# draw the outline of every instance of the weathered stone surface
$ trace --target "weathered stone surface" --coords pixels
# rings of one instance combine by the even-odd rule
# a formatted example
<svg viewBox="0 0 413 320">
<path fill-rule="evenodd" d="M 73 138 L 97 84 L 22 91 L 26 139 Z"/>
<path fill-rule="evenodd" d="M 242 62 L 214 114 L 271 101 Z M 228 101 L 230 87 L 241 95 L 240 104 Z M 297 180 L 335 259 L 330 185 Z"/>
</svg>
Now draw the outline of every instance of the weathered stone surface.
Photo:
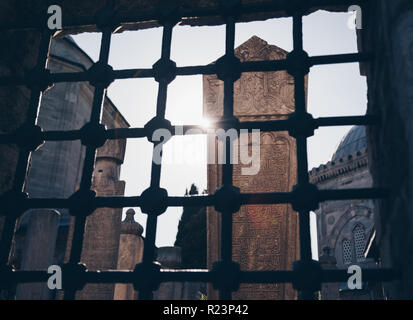
<svg viewBox="0 0 413 320">
<path fill-rule="evenodd" d="M 389 299 L 413 299 L 413 261 L 412 257 L 413 247 L 413 169 L 413 110 L 412 106 L 413 102 L 413 7 L 410 0 L 397 0 L 389 2 L 384 0 L 380 0 L 369 6 L 369 19 L 365 34 L 363 50 L 375 53 L 375 60 L 368 65 L 367 73 L 368 93 L 368 114 L 379 116 L 382 120 L 379 126 L 372 126 L 368 128 L 367 135 L 373 185 L 389 189 L 389 197 L 375 203 L 376 210 L 375 225 L 377 232 L 376 240 L 379 248 L 383 267 L 395 267 L 400 273 L 400 277 L 393 283 L 385 285 L 386 293 Z"/>
<path fill-rule="evenodd" d="M 58 228 L 60 217 L 60 213 L 54 210 L 42 209 L 30 210 L 30 219 L 25 237 L 24 253 L 21 266 L 21 270 L 46 270 L 52 263 L 54 254 Z M 50 299 L 52 293 L 48 288 L 46 283 L 42 282 L 43 283 L 35 283 L 19 284 L 17 288 L 16 299 L 21 300 L 45 300 Z"/>
<path fill-rule="evenodd" d="M 294 79 L 286 72 L 249 72 L 243 74 L 241 78 L 234 83 L 234 115 L 240 119 L 246 121 L 276 119 L 283 118 L 294 111 L 294 98 L 293 91 Z M 280 48 L 268 44 L 258 37 L 254 36 L 236 49 L 236 56 L 242 61 L 252 61 L 275 60 L 285 59 L 287 52 Z M 223 82 L 218 79 L 215 75 L 204 76 L 204 115 L 210 118 L 216 118 L 222 116 L 223 112 L 223 105 L 224 89 Z"/>
<path fill-rule="evenodd" d="M 233 218 L 233 260 L 241 264 L 241 270 L 289 270 L 299 254 L 297 216 L 288 205 L 245 205 Z M 285 72 L 256 73 L 246 73 L 235 83 L 234 94 L 234 114 L 242 121 L 275 120 L 284 119 L 294 111 L 294 80 Z M 296 172 L 295 141 L 285 132 L 260 133 L 260 171 L 255 175 L 242 175 L 241 164 L 234 164 L 233 183 L 245 193 L 268 192 L 286 192 L 291 190 L 296 181 Z M 233 299 L 295 299 L 295 294 L 290 285 L 257 285 L 243 284 L 238 292 L 233 294 Z M 253 37 L 235 50 L 237 56 L 243 61 L 250 61 L 285 58 L 287 52 L 275 46 L 270 45 L 257 37 Z M 223 83 L 214 76 L 204 76 L 204 116 L 211 118 L 216 118 L 222 115 L 223 105 Z M 220 259 L 220 214 L 208 207 L 207 216 L 207 255 L 208 267 Z M 222 171 L 220 166 L 213 164 L 208 166 L 208 192 L 213 193 L 216 188 L 221 185 Z M 209 288 L 208 299 L 216 299 L 218 294 Z"/>
</svg>

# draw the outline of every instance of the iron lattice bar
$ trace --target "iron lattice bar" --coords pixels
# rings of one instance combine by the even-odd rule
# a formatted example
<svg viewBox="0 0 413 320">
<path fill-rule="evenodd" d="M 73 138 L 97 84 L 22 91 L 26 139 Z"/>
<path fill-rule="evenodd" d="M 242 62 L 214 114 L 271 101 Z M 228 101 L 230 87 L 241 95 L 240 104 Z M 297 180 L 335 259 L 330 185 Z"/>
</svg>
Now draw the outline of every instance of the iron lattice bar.
<svg viewBox="0 0 413 320">
<path fill-rule="evenodd" d="M 371 54 L 359 53 L 353 53 L 349 54 L 328 55 L 308 57 L 307 63 L 310 68 L 318 65 L 334 64 L 351 63 L 367 61 L 371 60 Z M 239 69 L 243 72 L 274 72 L 287 70 L 289 63 L 285 58 L 280 60 L 252 61 L 240 62 Z M 111 75 L 115 80 L 155 78 L 154 69 L 125 69 L 123 70 L 112 70 Z M 71 72 L 51 73 L 48 78 L 51 83 L 72 82 L 83 82 L 90 81 L 92 75 L 87 71 L 81 72 Z M 212 65 L 176 67 L 176 76 L 210 75 L 218 73 L 216 67 L 213 63 Z M 27 79 L 23 77 L 9 76 L 2 76 L 0 79 L 0 86 L 18 86 L 27 84 Z"/>
<path fill-rule="evenodd" d="M 383 199 L 388 195 L 389 191 L 385 189 L 375 188 L 358 188 L 354 189 L 322 190 L 317 191 L 316 197 L 318 201 L 346 200 L 361 199 Z M 240 202 L 242 205 L 251 204 L 274 204 L 291 203 L 296 198 L 294 192 L 276 192 L 272 193 L 240 193 Z M 94 208 L 108 208 L 131 207 L 139 207 L 143 206 L 143 200 L 141 196 L 131 197 L 109 197 L 96 197 L 90 202 Z M 197 206 L 213 206 L 217 203 L 216 198 L 212 195 L 207 196 L 173 197 L 166 197 L 166 203 L 168 207 Z M 30 198 L 23 201 L 22 206 L 25 208 L 34 208 L 32 209 L 48 208 L 65 209 L 70 208 L 72 203 L 70 199 L 46 198 Z"/>
<path fill-rule="evenodd" d="M 137 281 L 138 277 L 135 272 L 128 270 L 106 270 L 102 271 L 98 270 L 91 271 L 87 270 L 82 275 L 84 283 L 133 283 Z M 294 271 L 283 271 L 275 270 L 273 271 L 241 271 L 240 276 L 241 283 L 247 283 L 264 284 L 269 282 L 274 283 L 286 283 L 293 282 L 296 276 Z M 187 270 L 183 269 L 178 271 L 174 270 L 163 269 L 159 275 L 159 282 L 187 281 L 196 282 L 212 282 L 214 278 L 214 273 L 208 270 Z M 14 271 L 9 274 L 11 282 L 27 283 L 47 281 L 50 276 L 46 271 Z M 367 281 L 391 281 L 396 275 L 392 269 L 370 269 L 363 272 L 363 279 Z M 335 282 L 346 282 L 348 278 L 347 270 L 323 270 L 321 275 L 322 281 L 326 283 Z"/>
<path fill-rule="evenodd" d="M 380 119 L 370 116 L 330 117 L 314 118 L 306 111 L 305 90 L 305 78 L 312 66 L 340 63 L 370 61 L 374 55 L 363 53 L 343 54 L 309 57 L 303 49 L 302 19 L 309 8 L 336 5 L 362 4 L 367 1 L 327 0 L 295 1 L 275 1 L 265 4 L 241 4 L 235 1 L 230 5 L 223 0 L 220 6 L 210 8 L 180 9 L 165 16 L 161 14 L 159 9 L 134 14 L 116 15 L 115 21 L 109 19 L 115 11 L 113 0 L 97 16 L 72 19 L 64 19 L 65 27 L 97 25 L 102 34 L 99 60 L 88 71 L 71 73 L 50 73 L 45 69 L 50 43 L 50 33 L 46 30 L 42 36 L 36 68 L 34 73 L 22 78 L 13 76 L 0 77 L 0 86 L 26 85 L 32 90 L 27 115 L 27 130 L 35 130 L 38 144 L 44 141 L 65 141 L 80 140 L 87 147 L 79 191 L 67 199 L 27 198 L 22 194 L 30 155 L 35 149 L 21 143 L 21 130 L 12 133 L 0 135 L 0 144 L 16 143 L 21 150 L 17 166 L 11 206 L 7 194 L 0 199 L 1 210 L 6 217 L 0 245 L 0 282 L 3 288 L 17 283 L 46 281 L 50 275 L 45 271 L 18 271 L 7 265 L 15 224 L 19 213 L 31 208 L 67 208 L 75 218 L 75 222 L 69 262 L 64 267 L 64 279 L 74 280 L 64 286 L 64 299 L 74 299 L 77 291 L 82 289 L 86 283 L 133 283 L 141 299 L 152 299 L 154 291 L 160 283 L 172 281 L 198 281 L 212 283 L 219 291 L 221 299 L 231 299 L 231 294 L 242 283 L 292 283 L 303 299 L 311 299 L 322 282 L 345 282 L 349 276 L 345 270 L 323 270 L 312 259 L 309 214 L 321 201 L 360 199 L 382 199 L 388 195 L 388 190 L 374 188 L 334 190 L 318 190 L 309 183 L 307 156 L 307 139 L 321 126 L 364 125 L 378 125 Z M 171 197 L 160 186 L 162 164 L 152 162 L 150 187 L 138 197 L 97 197 L 91 189 L 96 151 L 107 139 L 147 138 L 154 146 L 153 157 L 155 161 L 155 147 L 162 142 L 152 140 L 152 133 L 159 128 L 169 129 L 172 135 L 188 134 L 189 129 L 198 129 L 197 134 L 207 134 L 209 129 L 199 125 L 187 125 L 180 131 L 165 118 L 168 86 L 177 76 L 204 75 L 215 74 L 224 82 L 224 113 L 222 119 L 212 124 L 210 128 L 259 129 L 263 131 L 286 131 L 296 139 L 297 153 L 297 184 L 291 192 L 259 193 L 241 193 L 233 185 L 233 166 L 229 163 L 223 165 L 222 185 L 213 195 L 185 197 Z M 241 271 L 238 264 L 232 261 L 232 214 L 238 211 L 240 206 L 248 204 L 283 204 L 290 203 L 298 214 L 301 258 L 295 263 L 292 271 Z M 173 206 L 214 206 L 222 217 L 221 257 L 211 270 L 162 270 L 155 262 L 155 243 L 158 216 Z M 89 271 L 81 263 L 82 248 L 86 217 L 96 209 L 105 207 L 112 208 L 140 207 L 143 213 L 148 214 L 143 260 L 133 271 L 111 270 Z M 234 116 L 234 84 L 244 72 L 272 72 L 285 70 L 294 77 L 295 111 L 284 120 L 251 122 L 239 122 Z M 293 18 L 293 50 L 284 60 L 239 62 L 234 53 L 235 25 L 243 14 L 284 11 Z M 95 88 L 90 122 L 80 130 L 42 132 L 36 125 L 39 105 L 44 87 L 33 85 L 45 78 L 48 85 L 55 83 L 89 81 Z M 106 129 L 101 124 L 102 107 L 109 84 L 118 79 L 134 79 L 153 78 L 158 82 L 158 96 L 155 117 L 143 128 Z M 185 18 L 219 16 L 226 27 L 225 56 L 212 65 L 178 67 L 170 59 L 173 27 Z M 150 69 L 136 69 L 114 70 L 108 65 L 111 35 L 120 23 L 156 21 L 163 27 L 161 59 Z M 398 277 L 392 269 L 363 270 L 363 279 L 369 281 L 389 281 Z M 45 21 L 28 20 L 18 25 L 0 24 L 0 30 L 35 28 L 45 29 Z M 231 159 L 231 140 L 226 140 L 226 160 Z M 302 281 L 310 275 L 315 275 L 311 281 Z"/>
<path fill-rule="evenodd" d="M 146 226 L 146 235 L 144 248 L 142 265 L 147 268 L 151 268 L 151 265 L 155 259 L 155 243 L 157 224 L 157 218 L 158 214 L 155 210 L 155 208 L 149 208 Z M 159 86 L 156 113 L 156 118 L 151 120 L 161 123 L 165 123 L 165 117 L 167 97 L 167 92 L 169 81 L 166 74 L 161 74 L 157 80 Z M 170 22 L 166 22 L 163 27 L 163 33 L 161 53 L 161 58 L 158 62 L 166 65 L 172 62 L 170 59 L 171 51 L 172 33 L 175 23 Z M 151 177 L 150 188 L 146 191 L 154 192 L 154 194 L 160 191 L 161 168 L 161 164 L 155 163 L 155 149 L 158 143 L 154 142 L 154 146 Z M 144 286 L 139 292 L 139 299 L 153 299 L 153 289 L 149 286 Z M 162 156 L 163 143 L 161 146 L 160 152 L 161 158 Z M 155 197 L 152 193 L 150 197 Z M 149 139 L 152 138 L 148 136 Z"/>
<path fill-rule="evenodd" d="M 305 206 L 298 211 L 299 219 L 300 262 L 297 263 L 305 264 L 312 260 L 311 240 L 310 229 L 310 214 L 309 209 Z M 295 117 L 305 117 L 307 114 L 305 96 L 305 77 L 309 70 L 306 70 L 305 66 L 296 65 L 289 72 L 294 78 Z M 303 188 L 309 183 L 307 153 L 307 135 L 303 132 L 297 131 L 296 137 L 297 159 L 297 182 L 296 189 Z M 298 60 L 306 54 L 303 48 L 303 36 L 302 13 L 299 7 L 293 14 L 293 51 L 289 54 Z M 301 297 L 305 299 L 310 299 L 314 293 L 310 289 L 306 289 L 301 292 Z"/>
<path fill-rule="evenodd" d="M 373 116 L 347 116 L 345 117 L 326 117 L 309 120 L 311 125 L 315 129 L 326 126 L 370 125 L 374 125 L 379 123 L 379 119 Z M 233 128 L 238 130 L 243 129 L 251 130 L 258 129 L 263 132 L 275 131 L 287 131 L 296 125 L 290 120 L 275 120 L 251 122 L 247 121 L 234 124 Z M 171 136 L 203 134 L 207 134 L 211 127 L 215 129 L 221 128 L 223 129 L 227 128 L 230 122 L 223 120 L 224 121 L 214 123 L 209 126 L 195 125 L 171 126 Z M 103 138 L 111 140 L 130 138 L 146 138 L 148 134 L 145 128 L 115 128 L 102 131 Z M 41 139 L 45 141 L 70 141 L 82 139 L 82 130 L 69 130 L 67 131 L 45 131 L 40 134 Z M 0 144 L 8 144 L 16 143 L 18 136 L 15 134 L 0 134 Z"/>
<path fill-rule="evenodd" d="M 88 212 L 82 212 L 83 208 L 80 208 L 80 214 L 75 215 L 72 245 L 70 253 L 69 264 L 75 265 L 80 263 L 84 236 L 85 225 Z M 79 194 L 89 192 L 92 186 L 92 178 L 94 169 L 95 157 L 98 146 L 92 142 L 86 144 L 86 153 L 84 161 L 82 174 L 81 178 Z M 106 89 L 107 85 L 104 83 L 94 83 L 95 87 L 93 102 L 90 119 L 88 126 L 97 128 L 100 124 L 104 100 L 106 95 Z M 111 27 L 107 26 L 102 29 L 101 49 L 100 47 L 99 61 L 96 65 L 107 66 L 108 64 L 112 32 Z M 65 290 L 64 300 L 71 300 L 75 298 L 76 288 Z"/>
<path fill-rule="evenodd" d="M 232 216 L 233 212 L 221 210 L 221 260 L 218 264 L 222 267 L 232 264 L 232 224 L 233 220 Z M 231 72 L 225 72 L 220 79 L 224 81 L 224 100 L 223 121 L 233 119 L 234 111 L 234 82 L 236 80 Z M 230 139 L 226 139 L 225 144 L 225 159 L 222 170 L 222 188 L 231 188 L 233 183 L 233 166 L 230 160 L 232 157 L 232 142 Z M 224 58 L 229 62 L 235 59 L 235 16 L 228 16 L 226 19 L 226 33 L 225 54 Z M 232 297 L 231 290 L 223 287 L 219 289 L 219 297 L 223 300 L 231 300 Z"/>
</svg>

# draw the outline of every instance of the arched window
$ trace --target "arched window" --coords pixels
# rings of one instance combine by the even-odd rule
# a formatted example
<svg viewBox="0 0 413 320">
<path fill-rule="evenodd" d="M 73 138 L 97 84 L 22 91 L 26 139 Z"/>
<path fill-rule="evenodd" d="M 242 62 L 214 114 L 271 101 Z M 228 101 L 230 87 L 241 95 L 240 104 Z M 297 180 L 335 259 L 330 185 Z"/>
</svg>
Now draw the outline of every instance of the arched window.
<svg viewBox="0 0 413 320">
<path fill-rule="evenodd" d="M 343 262 L 344 264 L 348 264 L 352 263 L 353 257 L 352 259 L 352 254 L 351 241 L 347 239 L 343 239 L 342 244 L 342 250 Z"/>
<path fill-rule="evenodd" d="M 353 230 L 353 234 L 355 249 L 356 257 L 357 261 L 360 261 L 365 259 L 364 255 L 365 245 L 366 245 L 365 232 L 364 226 L 360 225 L 362 224 L 357 224 L 355 228 Z"/>
</svg>

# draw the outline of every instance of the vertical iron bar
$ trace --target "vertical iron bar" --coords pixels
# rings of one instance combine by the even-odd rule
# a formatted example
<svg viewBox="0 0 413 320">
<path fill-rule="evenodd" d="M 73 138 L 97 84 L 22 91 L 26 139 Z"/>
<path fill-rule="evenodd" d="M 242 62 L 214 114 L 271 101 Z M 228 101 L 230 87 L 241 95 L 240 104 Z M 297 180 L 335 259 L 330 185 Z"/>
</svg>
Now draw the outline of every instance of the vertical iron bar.
<svg viewBox="0 0 413 320">
<path fill-rule="evenodd" d="M 300 251 L 301 261 L 310 261 L 312 258 L 311 244 L 309 210 L 302 210 L 298 212 L 299 218 Z M 308 171 L 307 148 L 307 138 L 302 135 L 296 136 L 297 158 L 297 178 L 299 187 L 309 183 Z M 294 75 L 294 86 L 295 112 L 298 114 L 302 114 L 306 113 L 305 88 L 305 74 L 297 71 Z M 303 50 L 303 35 L 302 12 L 297 10 L 293 15 L 293 36 L 294 50 L 296 54 L 300 54 Z M 309 291 L 302 291 L 300 298 L 303 299 L 311 299 L 313 293 Z"/>
<path fill-rule="evenodd" d="M 293 14 L 293 46 L 294 50 L 300 51 L 303 50 L 303 31 L 302 14 L 300 10 L 296 10 Z"/>
<path fill-rule="evenodd" d="M 308 169 L 307 171 L 308 166 L 307 153 L 307 141 L 306 137 L 302 136 L 298 136 L 296 139 L 297 149 L 297 163 L 298 183 L 301 184 L 305 184 L 309 182 Z"/>
<path fill-rule="evenodd" d="M 75 218 L 73 235 L 69 263 L 75 264 L 80 263 L 83 244 L 86 219 L 86 215 L 84 216 L 76 216 Z M 91 188 L 94 166 L 95 164 L 96 148 L 92 146 L 87 146 L 80 185 L 80 189 L 86 190 Z M 92 107 L 90 119 L 90 123 L 95 124 L 99 124 L 101 119 L 103 105 L 106 95 L 106 88 L 104 84 L 100 84 L 95 87 Z M 110 27 L 107 27 L 102 30 L 101 46 L 100 48 L 99 63 L 107 64 L 109 59 L 110 45 L 111 41 L 112 31 Z M 65 301 L 75 299 L 76 290 L 66 290 L 64 296 Z"/>
<path fill-rule="evenodd" d="M 223 263 L 232 263 L 232 225 L 233 221 L 231 212 L 221 212 L 222 219 L 221 232 L 221 259 Z M 234 109 L 234 79 L 232 75 L 228 75 L 226 79 L 224 79 L 224 108 L 223 115 L 225 119 L 229 119 L 233 117 Z M 223 165 L 223 169 L 222 184 L 225 185 L 231 186 L 233 182 L 233 177 L 232 152 L 231 139 L 226 138 L 226 147 L 225 162 Z M 235 36 L 235 18 L 230 16 L 226 21 L 226 56 L 228 59 L 234 57 Z M 220 290 L 219 297 L 222 300 L 231 300 L 232 296 L 231 291 L 225 290 Z"/>
<path fill-rule="evenodd" d="M 224 119 L 230 119 L 233 117 L 234 99 L 234 82 L 232 76 L 228 76 L 224 81 L 224 106 L 223 115 Z M 235 21 L 233 17 L 228 17 L 226 25 L 226 57 L 228 58 L 234 56 L 235 34 Z M 226 147 L 225 162 L 223 166 L 223 179 L 222 183 L 225 184 L 232 185 L 232 180 L 233 170 L 231 162 L 232 158 L 231 151 L 231 141 L 227 137 L 226 142 Z"/>
<path fill-rule="evenodd" d="M 146 225 L 146 236 L 143 257 L 143 263 L 148 264 L 152 263 L 155 258 L 155 247 L 157 224 L 157 215 L 149 213 Z M 165 79 L 161 79 L 158 86 L 157 109 L 156 116 L 160 119 L 165 119 L 167 97 L 168 83 Z M 174 24 L 166 23 L 163 28 L 162 47 L 161 59 L 170 60 L 172 35 Z M 161 164 L 155 163 L 155 152 L 153 152 L 152 163 L 151 180 L 150 184 L 152 188 L 160 188 L 161 170 Z M 150 290 L 141 290 L 139 293 L 139 299 L 149 300 L 153 299 L 153 292 Z M 161 145 L 160 154 L 162 158 L 163 146 Z M 157 145 L 158 144 L 154 144 L 154 150 Z"/>
</svg>

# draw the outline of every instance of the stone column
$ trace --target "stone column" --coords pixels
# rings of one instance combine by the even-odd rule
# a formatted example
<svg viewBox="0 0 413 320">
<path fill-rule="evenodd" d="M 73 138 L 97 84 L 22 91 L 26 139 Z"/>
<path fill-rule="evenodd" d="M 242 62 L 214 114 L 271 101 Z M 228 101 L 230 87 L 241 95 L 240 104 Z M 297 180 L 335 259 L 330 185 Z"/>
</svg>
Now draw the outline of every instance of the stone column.
<svg viewBox="0 0 413 320">
<path fill-rule="evenodd" d="M 339 289 L 339 283 L 323 283 L 321 291 L 321 300 L 340 300 Z M 319 257 L 319 261 L 320 265 L 323 269 L 330 270 L 337 270 L 337 261 L 335 257 L 331 255 L 331 247 L 323 247 L 323 255 Z"/>
<path fill-rule="evenodd" d="M 122 208 L 99 208 L 91 215 L 87 219 L 84 232 L 84 239 L 81 258 L 81 262 L 85 263 L 89 270 L 115 270 L 117 266 L 119 245 L 121 230 L 122 212 Z M 124 159 L 126 144 L 126 139 L 118 139 L 116 140 L 108 140 L 105 145 L 97 150 L 97 153 L 93 178 L 92 189 L 96 191 L 97 196 L 107 197 L 112 196 L 124 196 L 125 182 L 119 180 L 121 165 Z M 87 284 L 82 291 L 77 292 L 76 299 L 85 300 L 113 300 L 115 286 L 112 282 L 108 284 Z M 102 122 L 109 128 L 123 128 L 129 126 L 117 110 L 110 103 L 105 103 Z M 74 225 L 74 220 L 72 219 L 69 232 L 66 256 L 66 262 L 70 254 Z"/>
<path fill-rule="evenodd" d="M 144 243 L 142 236 L 143 228 L 134 218 L 135 212 L 133 209 L 129 209 L 126 213 L 126 218 L 121 224 L 121 233 L 120 238 L 118 259 L 117 268 L 119 270 L 133 270 L 137 264 L 139 264 L 142 260 L 143 255 Z M 135 291 L 132 284 L 115 284 L 114 300 L 138 300 L 137 291 Z"/>
<path fill-rule="evenodd" d="M 57 235 L 60 214 L 57 210 L 43 209 L 29 211 L 30 219 L 24 242 L 24 247 L 21 270 L 47 270 L 48 267 L 53 264 L 53 260 Z M 31 283 L 19 284 L 17 287 L 16 299 L 21 300 L 45 300 L 50 299 L 51 292 L 47 287 L 47 283 L 43 282 L 41 283 Z"/>
<path fill-rule="evenodd" d="M 242 206 L 240 211 L 233 215 L 233 260 L 239 263 L 242 270 L 291 270 L 293 262 L 299 258 L 298 228 L 297 215 L 288 204 Z M 233 184 L 240 188 L 242 193 L 277 192 L 289 192 L 296 183 L 297 172 L 295 139 L 291 138 L 287 132 L 260 132 L 260 154 L 252 154 L 253 162 L 249 165 L 240 163 L 240 153 L 236 154 L 238 161 L 233 167 Z M 263 121 L 287 119 L 294 110 L 294 80 L 286 71 L 280 72 L 254 72 L 244 73 L 234 85 L 234 115 L 241 121 Z M 242 284 L 239 291 L 233 294 L 233 299 L 296 299 L 296 293 L 290 284 L 262 284 Z M 236 56 L 242 61 L 277 60 L 286 58 L 287 52 L 254 36 L 235 50 Z M 216 119 L 223 115 L 224 84 L 214 75 L 205 75 L 203 79 L 204 91 L 204 114 L 207 118 Z M 210 269 L 213 263 L 220 260 L 221 228 L 221 216 L 211 207 L 207 207 L 207 264 Z M 212 194 L 222 183 L 222 166 L 217 164 L 217 150 L 215 155 L 215 164 L 208 164 L 208 193 Z M 216 140 L 208 139 L 208 153 L 218 149 Z M 208 285 L 208 299 L 217 299 L 219 294 Z M 253 142 L 250 134 L 242 146 L 251 154 L 250 147 Z M 245 173 L 244 169 L 250 169 L 251 165 L 259 169 L 254 172 Z M 241 146 L 238 140 L 233 143 Z"/>
</svg>

